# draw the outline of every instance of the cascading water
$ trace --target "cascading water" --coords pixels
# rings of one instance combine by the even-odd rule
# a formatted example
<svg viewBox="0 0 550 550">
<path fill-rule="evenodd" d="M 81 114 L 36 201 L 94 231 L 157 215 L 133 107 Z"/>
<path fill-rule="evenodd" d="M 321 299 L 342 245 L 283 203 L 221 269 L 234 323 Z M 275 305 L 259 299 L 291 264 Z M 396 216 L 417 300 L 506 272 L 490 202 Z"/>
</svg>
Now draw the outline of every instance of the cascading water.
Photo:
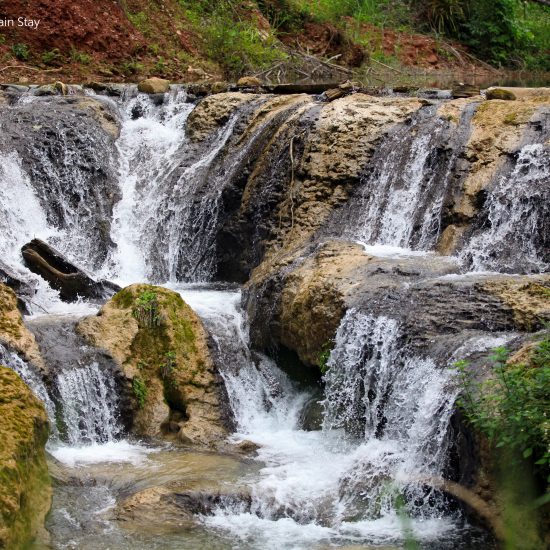
<svg viewBox="0 0 550 550">
<path fill-rule="evenodd" d="M 103 277 L 112 277 L 123 283 L 148 281 L 170 283 L 201 316 L 214 341 L 214 355 L 224 381 L 237 429 L 232 441 L 250 440 L 259 445 L 258 457 L 261 469 L 244 479 L 250 496 L 220 505 L 213 515 L 200 518 L 208 531 L 213 526 L 224 544 L 255 548 L 300 548 L 323 544 L 401 544 L 406 532 L 398 505 L 400 494 L 411 520 L 413 537 L 434 548 L 456 548 L 457 517 L 447 513 L 445 497 L 430 486 L 430 479 L 442 476 L 447 454 L 449 420 L 456 395 L 452 370 L 428 357 L 407 354 L 397 320 L 348 310 L 339 328 L 325 378 L 323 430 L 306 431 L 301 428 L 302 412 L 313 395 L 290 380 L 271 359 L 251 350 L 239 292 L 208 288 L 178 286 L 176 281 L 204 281 L 214 276 L 216 265 L 215 239 L 224 190 L 250 148 L 254 137 L 233 155 L 227 151 L 240 114 L 233 115 L 203 143 L 195 144 L 185 133 L 186 120 L 194 107 L 182 90 L 176 89 L 162 101 L 130 92 L 117 101 L 102 99 L 120 120 L 121 130 L 118 140 L 75 140 L 75 133 L 56 126 L 54 149 L 46 153 L 35 147 L 29 155 L 43 160 L 47 185 L 41 192 L 38 167 L 30 171 L 19 150 L 5 149 L 0 171 L 0 252 L 2 259 L 24 276 L 39 282 L 38 308 L 30 312 L 56 311 L 55 293 L 21 264 L 20 246 L 36 236 L 56 244 L 78 264 Z M 434 105 L 384 139 L 359 190 L 361 207 L 350 236 L 367 244 L 431 250 L 439 237 L 443 207 L 467 125 L 453 147 L 441 146 L 452 127 L 436 115 Z M 55 456 L 72 465 L 109 459 L 118 462 L 120 455 L 108 455 L 108 445 L 120 439 L 119 400 L 113 375 L 92 361 L 67 365 L 52 376 L 53 392 L 27 364 L 0 347 L 0 360 L 18 372 L 45 403 L 50 417 L 69 446 L 52 450 Z M 497 183 L 487 198 L 488 224 L 478 228 L 462 255 L 477 269 L 513 269 L 528 257 L 530 272 L 549 267 L 528 235 L 539 228 L 548 215 L 541 199 L 548 176 L 547 147 L 532 144 L 521 151 L 512 172 Z M 488 256 L 488 245 L 499 239 L 520 258 L 512 266 L 502 247 L 500 257 Z M 97 181 L 78 173 L 95 164 L 102 166 L 100 191 L 93 190 Z M 162 548 L 181 548 L 181 539 L 167 543 Z M 55 151 L 63 153 L 60 167 L 55 165 Z M 124 447 L 125 458 L 136 450 Z M 98 144 L 100 156 L 90 144 Z"/>
<path fill-rule="evenodd" d="M 430 108 L 413 119 L 410 125 L 404 125 L 386 139 L 377 151 L 366 175 L 356 202 L 358 206 L 358 219 L 353 221 L 353 237 L 368 245 L 378 245 L 426 250 L 433 246 L 438 236 L 443 200 L 451 181 L 450 177 L 460 147 L 453 148 L 450 153 L 440 146 L 449 134 L 449 123 L 435 116 L 435 108 Z"/>
<path fill-rule="evenodd" d="M 116 440 L 122 431 L 118 419 L 118 396 L 117 389 L 114 379 L 99 368 L 97 362 L 86 366 L 63 371 L 56 376 L 56 387 L 60 397 L 60 402 L 63 413 L 62 418 L 65 434 L 64 438 L 69 445 L 78 445 L 94 443 L 104 443 Z"/>
<path fill-rule="evenodd" d="M 346 512 L 371 517 L 394 513 L 395 486 L 404 491 L 408 511 L 415 517 L 439 517 L 445 510 L 445 499 L 422 486 L 421 478 L 442 477 L 447 455 L 447 431 L 458 389 L 453 379 L 453 369 L 438 368 L 430 358 L 404 357 L 406 351 L 399 346 L 399 328 L 396 321 L 382 316 L 377 318 L 350 309 L 344 318 L 336 335 L 335 347 L 328 362 L 328 371 L 326 376 L 325 429 L 343 428 L 365 442 L 352 469 L 343 479 L 341 503 Z"/>
<path fill-rule="evenodd" d="M 477 271 L 490 270 L 516 273 L 544 272 L 550 267 L 550 241 L 548 236 L 550 232 L 550 147 L 542 144 L 531 144 L 523 147 L 519 152 L 511 173 L 504 174 L 496 181 L 485 202 L 486 220 L 483 227 L 476 231 L 461 253 L 462 259 Z"/>
<path fill-rule="evenodd" d="M 37 398 L 41 400 L 44 404 L 50 424 L 50 428 L 53 436 L 56 440 L 59 435 L 56 419 L 56 407 L 54 402 L 50 397 L 49 393 L 40 375 L 26 362 L 13 352 L 10 352 L 0 343 L 0 363 L 16 372 L 21 378 L 31 389 Z"/>
</svg>

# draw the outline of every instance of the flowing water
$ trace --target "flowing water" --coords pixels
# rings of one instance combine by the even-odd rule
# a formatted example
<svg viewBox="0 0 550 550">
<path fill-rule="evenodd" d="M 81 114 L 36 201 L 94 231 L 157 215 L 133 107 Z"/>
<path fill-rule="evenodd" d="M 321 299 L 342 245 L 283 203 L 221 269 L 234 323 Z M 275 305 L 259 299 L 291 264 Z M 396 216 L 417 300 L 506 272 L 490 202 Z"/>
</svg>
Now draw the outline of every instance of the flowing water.
<svg viewBox="0 0 550 550">
<path fill-rule="evenodd" d="M 302 421 L 318 390 L 293 380 L 270 358 L 251 349 L 239 288 L 203 284 L 215 275 L 217 253 L 215 239 L 224 190 L 251 144 L 231 153 L 226 150 L 237 127 L 239 114 L 229 118 L 200 149 L 186 136 L 185 124 L 194 107 L 183 90 L 175 89 L 160 106 L 150 98 L 130 92 L 117 101 L 103 99 L 121 120 L 121 133 L 113 147 L 89 134 L 77 149 L 71 149 L 75 133 L 55 129 L 63 161 L 58 166 L 38 150 L 30 153 L 41 159 L 47 184 L 39 188 L 38 169 L 27 166 L 17 150 L 5 151 L 0 166 L 0 255 L 10 268 L 39 287 L 30 305 L 31 319 L 56 312 L 75 315 L 94 314 L 98 307 L 82 302 L 63 305 L 48 285 L 23 265 L 19 247 L 36 237 L 49 241 L 95 277 L 108 277 L 122 284 L 140 281 L 159 282 L 179 292 L 203 320 L 214 342 L 213 354 L 225 384 L 236 427 L 231 442 L 252 441 L 260 446 L 255 460 L 151 446 L 125 438 L 116 383 L 111 372 L 97 363 L 68 364 L 45 382 L 38 371 L 1 346 L 0 360 L 20 374 L 46 406 L 52 425 L 52 472 L 60 480 L 55 489 L 53 509 L 47 524 L 55 548 L 103 549 L 158 548 L 256 548 L 402 547 L 407 537 L 419 541 L 422 548 L 491 548 L 490 540 L 467 524 L 449 498 L 433 487 L 445 472 L 450 422 L 457 391 L 452 364 L 462 349 L 449 350 L 447 362 L 410 351 L 398 320 L 350 309 L 340 323 L 324 378 L 323 419 L 320 429 L 306 429 Z M 435 118 L 432 107 L 384 140 L 362 184 L 355 216 L 347 229 L 352 238 L 363 242 L 367 250 L 392 257 L 423 254 L 433 249 L 441 230 L 442 212 L 461 146 L 439 147 L 449 134 L 449 123 Z M 547 147 L 526 144 L 507 175 L 495 183 L 486 200 L 486 216 L 462 251 L 462 261 L 475 269 L 516 270 L 524 260 L 528 272 L 549 267 L 532 237 L 548 215 L 542 204 L 544 183 L 548 180 Z M 208 513 L 199 513 L 191 524 L 162 526 L 150 519 L 136 527 L 117 519 L 117 502 L 136 491 L 166 482 L 183 482 L 194 488 L 204 478 L 205 490 L 231 492 L 242 496 L 219 501 Z M 97 183 L 82 167 L 105 164 L 100 185 L 114 184 L 107 194 L 94 189 Z M 490 242 L 502 241 L 501 254 L 487 255 Z M 467 136 L 468 111 L 458 141 Z M 517 252 L 517 258 L 506 257 L 505 248 Z M 496 341 L 478 343 L 482 350 Z"/>
</svg>

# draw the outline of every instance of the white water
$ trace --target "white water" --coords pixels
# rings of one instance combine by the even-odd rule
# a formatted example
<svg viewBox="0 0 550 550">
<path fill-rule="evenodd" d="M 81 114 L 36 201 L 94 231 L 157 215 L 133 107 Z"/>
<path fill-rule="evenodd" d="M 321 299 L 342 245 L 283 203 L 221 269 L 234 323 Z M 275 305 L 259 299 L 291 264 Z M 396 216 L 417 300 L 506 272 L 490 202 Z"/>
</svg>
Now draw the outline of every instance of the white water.
<svg viewBox="0 0 550 550">
<path fill-rule="evenodd" d="M 485 205 L 489 227 L 474 235 L 461 253 L 462 259 L 470 264 L 475 271 L 491 270 L 505 272 L 542 272 L 548 270 L 550 265 L 541 258 L 533 240 L 538 236 L 542 236 L 545 220 L 550 214 L 548 207 L 550 184 L 550 149 L 542 144 L 531 144 L 522 148 L 512 172 L 501 177 L 490 191 Z"/>
<path fill-rule="evenodd" d="M 21 378 L 31 389 L 37 398 L 43 402 L 50 422 L 51 433 L 55 439 L 59 436 L 56 423 L 56 407 L 50 396 L 46 387 L 37 371 L 15 353 L 7 350 L 6 347 L 0 344 L 0 363 L 16 372 Z"/>
<path fill-rule="evenodd" d="M 251 440 L 260 446 L 257 458 L 264 464 L 258 476 L 249 481 L 252 497 L 250 511 L 240 504 L 220 507 L 214 516 L 203 516 L 203 523 L 244 541 L 253 541 L 253 548 L 305 548 L 320 542 L 368 541 L 375 544 L 399 542 L 409 527 L 418 540 L 432 540 L 455 528 L 451 518 L 445 519 L 442 498 L 430 490 L 422 492 L 418 487 L 420 478 L 441 475 L 446 452 L 445 435 L 456 393 L 451 383 L 451 371 L 437 369 L 433 362 L 416 358 L 406 361 L 398 380 L 393 362 L 399 357 L 396 341 L 398 330 L 396 323 L 384 318 L 375 320 L 350 312 L 342 323 L 329 364 L 325 406 L 328 412 L 323 431 L 303 431 L 299 425 L 302 409 L 311 396 L 307 391 L 300 391 L 270 359 L 249 353 L 245 319 L 239 308 L 239 292 L 175 287 L 200 315 L 215 338 L 222 359 L 221 368 L 238 427 L 232 441 Z M 375 386 L 381 392 L 391 385 L 395 389 L 384 410 L 388 420 L 383 438 L 375 438 L 375 406 L 368 407 L 367 433 L 360 438 L 347 437 L 340 428 L 347 422 L 334 411 L 341 411 L 343 401 L 350 423 L 356 411 L 353 397 L 364 349 L 378 346 L 376 356 L 380 357 Z M 414 517 L 406 528 L 392 501 L 398 489 L 417 502 L 408 506 Z M 438 510 L 418 503 L 419 498 L 440 503 Z"/>
</svg>

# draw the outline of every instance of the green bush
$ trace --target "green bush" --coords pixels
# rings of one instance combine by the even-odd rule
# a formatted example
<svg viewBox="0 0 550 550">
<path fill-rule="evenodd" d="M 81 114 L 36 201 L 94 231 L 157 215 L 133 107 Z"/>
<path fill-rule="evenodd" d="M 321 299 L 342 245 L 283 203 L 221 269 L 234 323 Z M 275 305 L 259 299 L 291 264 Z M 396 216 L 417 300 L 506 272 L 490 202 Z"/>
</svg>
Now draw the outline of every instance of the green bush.
<svg viewBox="0 0 550 550">
<path fill-rule="evenodd" d="M 59 49 L 55 48 L 53 49 L 42 53 L 41 58 L 42 62 L 47 65 L 55 65 L 60 61 L 61 55 Z"/>
<path fill-rule="evenodd" d="M 22 43 L 17 43 L 13 45 L 11 49 L 14 56 L 18 59 L 22 61 L 26 61 L 29 59 L 30 55 L 29 47 L 26 44 Z"/>
<path fill-rule="evenodd" d="M 144 408 L 148 393 L 148 389 L 144 380 L 140 377 L 134 377 L 132 383 L 133 390 L 134 394 L 138 403 L 138 408 Z"/>
<path fill-rule="evenodd" d="M 465 413 L 467 419 L 479 432 L 483 433 L 496 448 L 503 448 L 519 458 L 527 459 L 533 462 L 537 471 L 550 483 L 550 372 L 550 339 L 547 335 L 543 340 L 536 345 L 527 363 L 511 364 L 507 362 L 509 353 L 506 348 L 496 348 L 491 358 L 493 376 L 484 382 L 478 383 L 469 371 L 467 363 L 461 361 L 457 365 L 462 377 L 463 391 L 459 404 Z"/>
</svg>

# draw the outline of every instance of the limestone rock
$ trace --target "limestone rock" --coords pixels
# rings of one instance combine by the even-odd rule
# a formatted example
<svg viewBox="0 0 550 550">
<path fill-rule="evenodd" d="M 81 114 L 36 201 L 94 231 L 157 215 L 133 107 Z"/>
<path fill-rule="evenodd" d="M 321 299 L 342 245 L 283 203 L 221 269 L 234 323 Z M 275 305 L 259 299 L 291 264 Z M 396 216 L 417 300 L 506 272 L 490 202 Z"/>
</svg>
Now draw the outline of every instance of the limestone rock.
<svg viewBox="0 0 550 550">
<path fill-rule="evenodd" d="M 104 305 L 97 317 L 86 318 L 79 323 L 77 330 L 90 344 L 104 349 L 120 364 L 134 393 L 136 404 L 133 430 L 136 434 L 144 436 L 169 436 L 175 432 L 175 425 L 179 423 L 178 438 L 185 443 L 213 445 L 221 441 L 227 433 L 223 424 L 219 391 L 220 382 L 208 349 L 206 332 L 198 317 L 177 293 L 163 288 L 137 284 L 125 288 Z"/>
<path fill-rule="evenodd" d="M 516 100 L 516 97 L 514 93 L 507 89 L 499 88 L 491 88 L 487 90 L 486 95 L 487 100 Z"/>
<path fill-rule="evenodd" d="M 188 136 L 194 141 L 200 141 L 206 138 L 224 124 L 225 124 L 235 109 L 246 103 L 253 101 L 260 97 L 254 94 L 234 93 L 222 93 L 204 98 L 196 108 L 192 111 L 187 120 L 186 125 L 186 131 Z"/>
<path fill-rule="evenodd" d="M 45 445 L 48 437 L 49 427 L 47 416 L 42 404 L 14 371 L 0 365 L 0 442 L 0 526 L 0 548 L 14 549 L 24 547 L 42 530 L 45 516 L 49 509 L 51 500 L 51 489 L 45 454 Z"/>
<path fill-rule="evenodd" d="M 138 91 L 143 93 L 152 94 L 165 93 L 169 91 L 170 87 L 170 81 L 156 77 L 152 77 L 142 81 L 138 83 Z"/>
<path fill-rule="evenodd" d="M 237 86 L 240 87 L 258 87 L 262 85 L 262 81 L 256 77 L 250 76 L 244 76 L 246 77 L 241 77 L 237 82 Z"/>
<path fill-rule="evenodd" d="M 17 303 L 17 298 L 13 290 L 3 284 L 0 284 L 0 343 L 19 353 L 28 361 L 32 363 L 40 369 L 44 369 L 44 364 L 37 344 L 34 336 L 27 328 L 24 324 Z"/>
</svg>

